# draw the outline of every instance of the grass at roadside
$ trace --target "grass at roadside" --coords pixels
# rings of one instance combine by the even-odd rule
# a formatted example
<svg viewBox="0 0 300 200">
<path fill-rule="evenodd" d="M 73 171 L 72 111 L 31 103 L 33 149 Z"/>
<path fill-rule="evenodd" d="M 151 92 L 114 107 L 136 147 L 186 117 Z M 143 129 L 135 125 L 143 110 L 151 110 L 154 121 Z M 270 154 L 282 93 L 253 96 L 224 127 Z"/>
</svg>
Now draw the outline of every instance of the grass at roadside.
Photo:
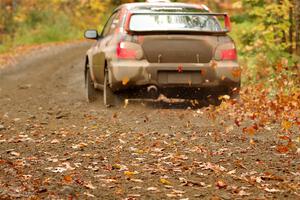
<svg viewBox="0 0 300 200">
<path fill-rule="evenodd" d="M 32 16 L 32 18 L 25 22 L 14 28 L 13 34 L 8 35 L 4 36 L 4 42 L 0 46 L 0 54 L 6 53 L 20 46 L 29 45 L 37 45 L 47 43 L 60 42 L 72 40 L 76 40 L 82 38 L 83 32 L 80 28 L 74 26 L 69 18 L 65 14 L 61 13 L 57 15 L 53 15 L 55 14 L 50 12 L 46 12 L 42 14 L 44 16 Z"/>
</svg>

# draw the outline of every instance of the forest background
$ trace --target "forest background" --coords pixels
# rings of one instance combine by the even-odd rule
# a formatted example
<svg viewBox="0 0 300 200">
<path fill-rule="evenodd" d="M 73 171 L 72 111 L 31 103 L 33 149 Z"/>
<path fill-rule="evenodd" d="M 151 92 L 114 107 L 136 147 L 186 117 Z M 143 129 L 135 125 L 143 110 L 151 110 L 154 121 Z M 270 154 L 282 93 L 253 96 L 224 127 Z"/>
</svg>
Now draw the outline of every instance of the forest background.
<svg viewBox="0 0 300 200">
<path fill-rule="evenodd" d="M 260 81 L 275 89 L 279 87 L 288 93 L 299 91 L 300 51 L 300 0 L 231 0 L 176 0 L 179 2 L 189 2 L 201 4 L 205 4 L 212 10 L 216 12 L 226 12 L 230 13 L 232 20 L 233 28 L 230 34 L 236 42 L 239 55 L 239 60 L 243 68 L 243 84 L 248 85 Z M 24 47 L 34 45 L 47 43 L 71 41 L 83 38 L 83 33 L 86 28 L 96 28 L 100 31 L 111 11 L 121 3 L 134 2 L 134 0 L 0 0 L 0 54 L 4 54 L 13 51 L 20 46 Z M 269 93 L 272 95 L 272 88 Z"/>
</svg>

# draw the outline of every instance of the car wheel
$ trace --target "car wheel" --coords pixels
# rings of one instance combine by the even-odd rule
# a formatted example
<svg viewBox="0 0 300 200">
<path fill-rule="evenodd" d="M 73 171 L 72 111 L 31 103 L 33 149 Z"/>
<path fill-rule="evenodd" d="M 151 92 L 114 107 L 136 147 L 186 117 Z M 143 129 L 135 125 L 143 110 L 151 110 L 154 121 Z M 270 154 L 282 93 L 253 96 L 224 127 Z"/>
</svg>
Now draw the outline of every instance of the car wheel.
<svg viewBox="0 0 300 200">
<path fill-rule="evenodd" d="M 211 96 L 207 98 L 207 101 L 208 105 L 219 106 L 222 102 L 219 98 L 219 96 L 217 95 L 211 95 Z"/>
<path fill-rule="evenodd" d="M 88 102 L 92 102 L 96 100 L 97 98 L 97 91 L 94 86 L 94 83 L 93 83 L 89 69 L 86 70 L 85 86 L 86 94 L 86 98 Z"/>
<path fill-rule="evenodd" d="M 113 106 L 115 106 L 116 100 L 116 95 L 114 93 L 111 89 L 109 85 L 108 78 L 108 70 L 105 70 L 104 78 L 103 93 L 103 101 L 104 105 L 108 107 Z"/>
</svg>

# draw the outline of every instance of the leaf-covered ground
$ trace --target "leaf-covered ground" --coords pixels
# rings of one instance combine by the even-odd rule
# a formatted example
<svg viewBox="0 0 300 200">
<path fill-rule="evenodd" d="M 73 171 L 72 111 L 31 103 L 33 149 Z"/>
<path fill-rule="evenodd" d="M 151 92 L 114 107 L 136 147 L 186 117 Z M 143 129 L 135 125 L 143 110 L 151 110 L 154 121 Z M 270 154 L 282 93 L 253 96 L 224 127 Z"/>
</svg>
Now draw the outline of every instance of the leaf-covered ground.
<svg viewBox="0 0 300 200">
<path fill-rule="evenodd" d="M 224 97 L 224 102 L 219 107 L 184 104 L 176 104 L 137 102 L 129 101 L 127 106 L 107 109 L 103 107 L 101 99 L 91 104 L 85 103 L 83 86 L 83 56 L 88 44 L 75 44 L 62 47 L 53 47 L 41 53 L 37 51 L 24 58 L 19 65 L 0 71 L 0 199 L 166 199 L 300 199 L 300 137 L 299 133 L 300 99 L 298 92 L 288 96 L 281 93 L 270 100 L 268 96 L 268 90 L 257 86 L 244 88 L 241 103 L 229 101 Z"/>
</svg>

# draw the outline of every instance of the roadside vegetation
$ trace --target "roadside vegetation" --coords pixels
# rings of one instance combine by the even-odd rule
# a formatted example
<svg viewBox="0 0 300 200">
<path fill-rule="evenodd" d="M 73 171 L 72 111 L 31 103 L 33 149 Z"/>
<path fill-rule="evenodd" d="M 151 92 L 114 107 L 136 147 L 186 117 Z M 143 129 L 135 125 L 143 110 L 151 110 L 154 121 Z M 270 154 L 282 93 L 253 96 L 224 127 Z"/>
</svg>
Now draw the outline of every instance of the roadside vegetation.
<svg viewBox="0 0 300 200">
<path fill-rule="evenodd" d="M 1 1 L 0 8 L 1 17 L 0 28 L 0 53 L 3 53 L 22 45 L 29 45 L 46 43 L 51 42 L 57 42 L 82 39 L 83 30 L 89 27 L 98 27 L 102 25 L 109 12 L 111 5 L 103 1 L 91 0 L 93 1 L 69 1 L 51 0 L 47 1 L 41 0 L 28 0 L 24 1 L 16 0 L 7 0 Z"/>
</svg>

